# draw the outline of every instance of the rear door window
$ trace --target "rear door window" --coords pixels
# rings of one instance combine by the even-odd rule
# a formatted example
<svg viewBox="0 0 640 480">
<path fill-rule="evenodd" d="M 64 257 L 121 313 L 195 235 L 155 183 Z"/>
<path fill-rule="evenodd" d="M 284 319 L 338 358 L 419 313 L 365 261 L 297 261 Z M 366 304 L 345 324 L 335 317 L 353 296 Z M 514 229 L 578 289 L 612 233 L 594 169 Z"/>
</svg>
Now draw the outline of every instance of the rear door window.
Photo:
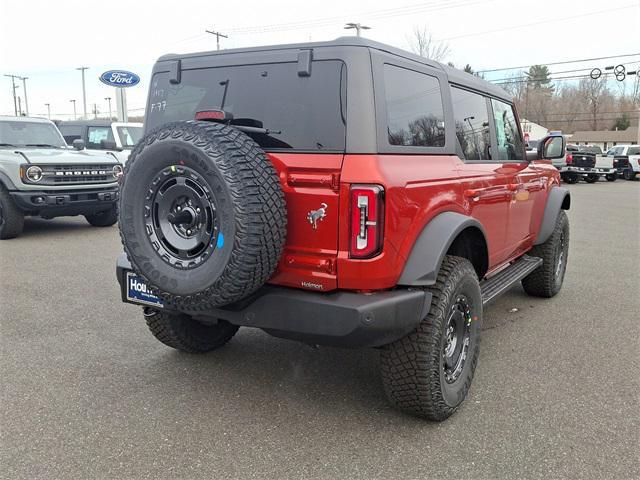
<svg viewBox="0 0 640 480">
<path fill-rule="evenodd" d="M 78 139 L 82 139 L 82 133 L 83 127 L 74 125 L 59 125 L 59 129 L 68 145 L 72 145 L 74 140 Z"/>
<path fill-rule="evenodd" d="M 102 149 L 101 143 L 103 140 L 111 142 L 115 141 L 112 130 L 110 126 L 97 126 L 93 127 L 88 127 L 88 140 L 86 146 L 90 149 Z"/>
<path fill-rule="evenodd" d="M 465 160 L 490 160 L 489 156 L 491 141 L 489 122 L 489 116 L 486 97 L 463 89 L 452 87 L 451 91 L 456 137 Z"/>
<path fill-rule="evenodd" d="M 524 160 L 524 153 L 523 142 L 512 106 L 504 102 L 493 99 L 491 100 L 497 140 L 497 150 L 496 155 L 491 156 L 495 160 Z"/>
<path fill-rule="evenodd" d="M 437 78 L 429 75 L 392 65 L 384 64 L 384 84 L 387 118 L 387 129 L 388 141 L 390 145 L 401 146 L 439 147 L 445 146 L 444 111 L 440 84 Z"/>
<path fill-rule="evenodd" d="M 149 99 L 146 130 L 150 130 L 168 122 L 183 120 L 193 120 L 196 112 L 208 110 L 223 110 L 233 116 L 232 124 L 269 129 L 271 133 L 247 133 L 262 147 L 269 150 L 345 151 L 345 105 L 346 68 L 341 60 L 313 61 L 310 77 L 300 77 L 297 72 L 297 63 L 260 64 L 187 70 L 182 71 L 180 85 L 169 84 L 169 73 L 154 74 Z"/>
</svg>

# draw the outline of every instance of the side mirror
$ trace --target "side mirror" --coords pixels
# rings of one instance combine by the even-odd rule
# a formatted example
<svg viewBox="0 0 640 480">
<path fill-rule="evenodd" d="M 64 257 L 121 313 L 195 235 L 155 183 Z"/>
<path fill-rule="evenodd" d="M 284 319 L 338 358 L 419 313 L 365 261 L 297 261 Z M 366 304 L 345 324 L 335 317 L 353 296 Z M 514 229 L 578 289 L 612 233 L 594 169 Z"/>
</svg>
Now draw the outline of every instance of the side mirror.
<svg viewBox="0 0 640 480">
<path fill-rule="evenodd" d="M 537 153 L 537 158 L 540 159 L 550 160 L 562 158 L 565 156 L 566 143 L 564 137 L 560 135 L 551 135 L 544 138 L 540 141 Z"/>
<path fill-rule="evenodd" d="M 80 139 L 75 139 L 72 143 L 73 148 L 79 151 L 85 149 L 85 144 L 84 140 Z"/>
<path fill-rule="evenodd" d="M 100 143 L 100 148 L 106 150 L 119 150 L 115 141 L 107 140 L 101 140 Z"/>
</svg>

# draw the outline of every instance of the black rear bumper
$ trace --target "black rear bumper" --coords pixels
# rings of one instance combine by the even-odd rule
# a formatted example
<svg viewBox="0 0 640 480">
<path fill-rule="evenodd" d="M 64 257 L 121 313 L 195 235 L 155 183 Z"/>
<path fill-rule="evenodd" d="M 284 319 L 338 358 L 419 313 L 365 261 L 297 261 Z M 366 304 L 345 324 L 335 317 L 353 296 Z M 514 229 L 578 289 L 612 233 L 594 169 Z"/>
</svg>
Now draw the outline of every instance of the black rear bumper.
<svg viewBox="0 0 640 480">
<path fill-rule="evenodd" d="M 297 289 L 266 285 L 251 297 L 236 304 L 205 311 L 174 310 L 171 305 L 165 305 L 164 310 L 187 314 L 206 323 L 220 318 L 236 325 L 260 328 L 272 335 L 315 344 L 349 347 L 373 347 L 388 344 L 403 337 L 415 329 L 428 312 L 431 302 L 431 292 L 405 289 L 366 294 L 353 292 L 341 291 L 326 293 L 311 292 Z M 120 284 L 123 301 L 131 303 L 127 298 L 126 273 L 132 268 L 123 253 L 117 261 L 117 279 Z"/>
<path fill-rule="evenodd" d="M 46 218 L 51 217 L 90 214 L 110 209 L 118 199 L 118 186 L 109 188 L 55 191 L 11 191 L 10 195 L 18 207 L 25 212 L 42 216 Z"/>
</svg>

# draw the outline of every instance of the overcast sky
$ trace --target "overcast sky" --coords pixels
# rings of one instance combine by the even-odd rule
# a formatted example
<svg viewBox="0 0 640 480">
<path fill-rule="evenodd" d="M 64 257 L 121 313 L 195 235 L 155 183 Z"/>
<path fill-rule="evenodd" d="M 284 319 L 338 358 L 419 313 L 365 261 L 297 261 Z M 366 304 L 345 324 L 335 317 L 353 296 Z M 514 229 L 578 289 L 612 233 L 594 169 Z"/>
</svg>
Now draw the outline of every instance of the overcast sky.
<svg viewBox="0 0 640 480">
<path fill-rule="evenodd" d="M 364 33 L 369 38 L 403 48 L 409 48 L 408 36 L 415 25 L 427 27 L 435 38 L 448 42 L 451 52 L 447 60 L 461 66 L 469 62 L 476 70 L 636 53 L 640 52 L 640 0 L 423 0 L 398 0 L 394 2 L 379 0 L 228 1 L 198 0 L 163 1 L 23 0 L 0 0 L 0 74 L 14 74 L 28 77 L 27 88 L 30 114 L 46 115 L 45 103 L 51 103 L 52 117 L 74 112 L 70 99 L 77 99 L 78 114 L 82 112 L 81 76 L 76 67 L 87 66 L 87 95 L 88 111 L 95 102 L 103 113 L 107 108 L 105 97 L 115 97 L 114 89 L 101 84 L 97 77 L 107 69 L 128 69 L 142 76 L 141 84 L 128 90 L 129 109 L 143 109 L 151 67 L 156 58 L 164 53 L 215 50 L 215 37 L 203 32 L 206 28 L 228 33 L 229 39 L 221 39 L 222 48 L 230 48 L 296 42 L 328 40 L 353 33 L 342 29 L 346 21 L 362 22 L 372 28 Z M 10 78 L 0 77 L 0 114 L 13 114 L 13 101 Z M 555 67 L 554 71 L 607 66 L 612 61 L 596 61 Z M 640 56 L 616 61 L 637 68 Z M 502 78 L 505 72 L 498 72 L 493 78 Z"/>
</svg>

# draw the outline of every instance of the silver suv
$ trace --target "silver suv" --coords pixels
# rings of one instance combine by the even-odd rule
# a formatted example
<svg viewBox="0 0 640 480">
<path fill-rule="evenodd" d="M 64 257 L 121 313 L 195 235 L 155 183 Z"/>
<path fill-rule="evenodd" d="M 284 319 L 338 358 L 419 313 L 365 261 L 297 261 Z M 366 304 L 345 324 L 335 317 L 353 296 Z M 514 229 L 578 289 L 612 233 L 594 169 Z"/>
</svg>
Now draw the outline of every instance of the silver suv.
<svg viewBox="0 0 640 480">
<path fill-rule="evenodd" d="M 83 215 L 92 226 L 112 226 L 117 220 L 118 177 L 122 174 L 122 165 L 115 156 L 107 153 L 85 151 L 81 143 L 70 149 L 56 126 L 49 120 L 38 118 L 0 116 L 0 239 L 14 238 L 22 232 L 25 216 L 38 216 L 44 218 L 64 216 Z"/>
</svg>

